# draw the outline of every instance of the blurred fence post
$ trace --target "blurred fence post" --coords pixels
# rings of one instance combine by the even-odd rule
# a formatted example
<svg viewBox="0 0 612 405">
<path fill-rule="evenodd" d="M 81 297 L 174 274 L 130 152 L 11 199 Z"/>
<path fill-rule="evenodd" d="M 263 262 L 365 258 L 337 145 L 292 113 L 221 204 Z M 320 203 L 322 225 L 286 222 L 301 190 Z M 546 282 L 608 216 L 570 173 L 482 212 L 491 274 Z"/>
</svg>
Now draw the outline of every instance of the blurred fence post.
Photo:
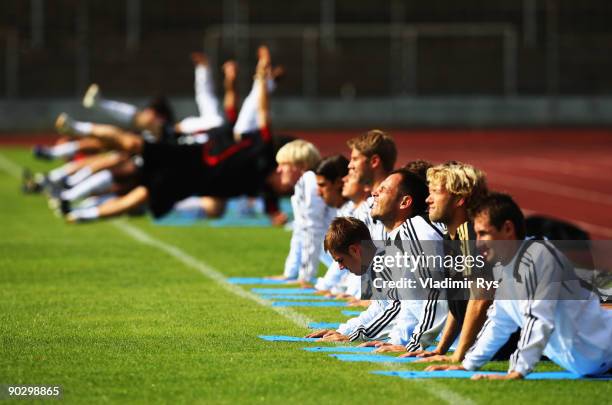
<svg viewBox="0 0 612 405">
<path fill-rule="evenodd" d="M 305 28 L 303 31 L 303 54 L 302 58 L 303 89 L 304 96 L 311 98 L 316 97 L 318 85 L 318 68 L 317 70 L 318 57 L 317 46 L 318 34 L 316 30 L 312 28 Z"/>
<path fill-rule="evenodd" d="M 558 11 L 557 2 L 554 0 L 547 0 L 546 5 L 546 19 L 547 23 L 546 36 L 546 63 L 547 91 L 549 96 L 554 96 L 558 95 L 559 89 L 559 44 L 558 21 Z"/>
<path fill-rule="evenodd" d="M 503 71 L 504 91 L 505 97 L 511 97 L 517 95 L 517 54 L 518 44 L 516 32 L 512 28 L 508 28 L 503 31 L 504 46 L 503 49 L 504 54 L 503 57 Z"/>
<path fill-rule="evenodd" d="M 321 0 L 320 5 L 320 32 L 322 43 L 325 47 L 327 51 L 333 51 L 335 48 L 335 0 Z"/>
<path fill-rule="evenodd" d="M 10 99 L 18 97 L 19 87 L 19 78 L 18 74 L 19 70 L 19 38 L 17 30 L 9 30 L 5 32 L 5 98 Z"/>
<path fill-rule="evenodd" d="M 417 43 L 418 39 L 418 30 L 409 28 L 402 31 L 402 41 L 403 45 L 402 50 L 402 85 L 405 90 L 403 91 L 411 96 L 417 96 L 418 90 L 418 51 L 417 53 L 418 45 Z"/>
<path fill-rule="evenodd" d="M 404 21 L 405 8 L 404 3 L 398 0 L 392 0 L 390 4 L 390 15 L 391 19 L 389 40 L 390 42 L 390 61 L 389 72 L 390 76 L 389 85 L 389 89 L 391 96 L 405 92 L 404 71 L 404 42 L 402 32 Z"/>
<path fill-rule="evenodd" d="M 76 45 L 75 49 L 76 65 L 76 73 L 75 88 L 77 96 L 80 96 L 84 91 L 89 83 L 90 66 L 89 55 L 88 37 L 89 31 L 89 0 L 80 0 L 77 7 L 76 20 Z"/>
<path fill-rule="evenodd" d="M 522 22 L 523 24 L 523 45 L 526 47 L 532 48 L 536 46 L 537 42 L 537 0 L 523 0 L 522 8 L 523 12 Z"/>
<path fill-rule="evenodd" d="M 36 49 L 41 48 L 44 44 L 44 0 L 30 0 L 31 12 L 31 47 Z"/>
<path fill-rule="evenodd" d="M 126 49 L 130 51 L 134 51 L 138 49 L 140 45 L 141 29 L 141 0 L 126 0 Z"/>
</svg>

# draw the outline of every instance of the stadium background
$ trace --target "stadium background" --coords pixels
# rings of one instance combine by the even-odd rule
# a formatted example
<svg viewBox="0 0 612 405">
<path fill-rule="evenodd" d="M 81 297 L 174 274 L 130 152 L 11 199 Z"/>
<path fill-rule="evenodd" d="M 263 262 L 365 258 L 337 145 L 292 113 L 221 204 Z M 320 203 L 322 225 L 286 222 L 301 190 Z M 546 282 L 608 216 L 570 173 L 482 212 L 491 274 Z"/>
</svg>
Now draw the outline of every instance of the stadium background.
<svg viewBox="0 0 612 405">
<path fill-rule="evenodd" d="M 418 157 L 438 162 L 449 159 L 464 160 L 486 170 L 491 188 L 510 192 L 527 213 L 548 215 L 573 222 L 598 239 L 612 239 L 612 96 L 612 4 L 604 0 L 575 1 L 565 0 L 431 0 L 427 2 L 334 0 L 305 1 L 239 0 L 4 0 L 0 4 L 0 282 L 4 291 L 0 296 L 0 384 L 62 384 L 65 399 L 75 402 L 188 402 L 345 403 L 354 399 L 395 403 L 596 403 L 610 398 L 610 384 L 581 381 L 474 384 L 470 381 L 392 381 L 370 375 L 371 364 L 347 364 L 299 350 L 296 345 L 262 342 L 256 334 L 304 335 L 308 321 L 343 322 L 337 309 L 303 309 L 291 316 L 273 312 L 247 289 L 226 286 L 225 277 L 264 276 L 281 272 L 290 233 L 276 229 L 159 226 L 147 217 L 70 227 L 49 213 L 45 199 L 17 193 L 22 166 L 45 172 L 58 163 L 35 161 L 28 149 L 35 143 L 51 143 L 56 138 L 52 123 L 61 111 L 89 121 L 107 119 L 79 105 L 84 91 L 91 82 L 99 83 L 105 96 L 144 104 L 152 95 L 168 94 L 179 117 L 195 114 L 191 50 L 206 50 L 215 66 L 231 56 L 241 63 L 240 92 L 243 98 L 249 89 L 257 43 L 269 44 L 274 62 L 287 66 L 287 73 L 272 99 L 274 129 L 311 139 L 325 155 L 348 152 L 345 140 L 375 126 L 390 131 L 399 146 L 399 164 Z M 508 364 L 498 361 L 487 369 L 504 371 Z M 550 364 L 540 364 L 538 371 L 558 370 Z"/>
<path fill-rule="evenodd" d="M 29 0 L 0 3 L 0 28 L 4 52 L 0 52 L 0 130 L 2 143 L 49 142 L 53 120 L 62 110 L 82 119 L 106 119 L 80 106 L 80 98 L 90 82 L 98 82 L 107 97 L 131 100 L 143 106 L 147 99 L 157 94 L 169 95 L 179 117 L 195 114 L 192 66 L 188 56 L 191 51 L 205 49 L 215 67 L 231 56 L 240 62 L 239 89 L 243 98 L 249 89 L 256 45 L 263 42 L 271 47 L 274 62 L 287 66 L 287 74 L 272 97 L 273 126 L 317 142 L 324 153 L 345 152 L 344 141 L 359 131 L 374 127 L 390 130 L 400 145 L 399 163 L 415 158 L 467 160 L 486 169 L 493 187 L 512 192 L 526 210 L 573 221 L 597 238 L 612 238 L 612 181 L 607 174 L 610 167 L 612 108 L 612 31 L 609 26 L 612 4 L 603 0 L 577 2 L 557 0 L 447 1 L 414 2 L 391 0 L 373 2 L 340 0 L 298 1 L 286 4 L 268 0 L 160 1 Z"/>
</svg>

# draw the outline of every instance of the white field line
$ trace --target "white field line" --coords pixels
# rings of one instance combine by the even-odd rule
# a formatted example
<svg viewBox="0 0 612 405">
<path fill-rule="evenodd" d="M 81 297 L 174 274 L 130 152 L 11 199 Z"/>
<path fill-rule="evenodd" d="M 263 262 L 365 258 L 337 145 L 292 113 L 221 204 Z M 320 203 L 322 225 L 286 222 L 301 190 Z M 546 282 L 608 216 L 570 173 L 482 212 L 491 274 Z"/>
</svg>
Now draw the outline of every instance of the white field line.
<svg viewBox="0 0 612 405">
<path fill-rule="evenodd" d="M 262 298 L 228 282 L 223 274 L 201 261 L 186 253 L 180 249 L 170 244 L 163 242 L 152 237 L 143 231 L 125 222 L 117 220 L 112 222 L 117 228 L 137 241 L 163 251 L 176 259 L 188 267 L 198 270 L 201 274 L 218 284 L 227 291 L 238 296 L 249 299 L 263 306 L 268 307 L 295 323 L 297 325 L 306 328 L 309 322 L 313 322 L 313 320 L 287 307 L 273 307 L 271 302 Z M 470 405 L 475 403 L 471 400 L 464 397 L 448 388 L 441 382 L 429 381 L 419 381 L 419 387 L 424 388 L 432 395 L 449 404 Z"/>
<path fill-rule="evenodd" d="M 138 242 L 155 248 L 164 252 L 171 256 L 188 267 L 197 270 L 205 277 L 218 284 L 225 290 L 233 294 L 253 301 L 261 305 L 269 308 L 280 314 L 300 327 L 307 328 L 309 323 L 314 322 L 312 319 L 288 307 L 273 307 L 271 301 L 262 298 L 246 290 L 227 281 L 226 276 L 216 270 L 207 264 L 195 258 L 177 247 L 154 238 L 143 231 L 121 220 L 116 220 L 111 223 L 120 230 Z"/>
<path fill-rule="evenodd" d="M 253 301 L 278 313 L 300 327 L 306 328 L 314 320 L 287 307 L 273 307 L 271 302 L 247 291 L 236 285 L 229 283 L 224 275 L 207 264 L 195 258 L 177 247 L 154 238 L 145 232 L 121 220 L 116 220 L 111 223 L 121 231 L 139 243 L 153 247 L 166 253 L 185 265 L 200 272 L 205 277 L 218 284 L 227 291 L 233 294 Z M 458 405 L 472 405 L 476 402 L 453 391 L 441 382 L 429 380 L 418 381 L 418 387 L 423 388 L 430 394 L 449 404 Z M 17 178 L 22 174 L 19 166 L 7 159 L 0 152 L 0 169 Z"/>
<path fill-rule="evenodd" d="M 4 171 L 8 174 L 14 177 L 19 178 L 21 177 L 22 173 L 22 168 L 18 165 L 4 156 L 4 155 L 0 154 L 0 169 Z"/>
</svg>

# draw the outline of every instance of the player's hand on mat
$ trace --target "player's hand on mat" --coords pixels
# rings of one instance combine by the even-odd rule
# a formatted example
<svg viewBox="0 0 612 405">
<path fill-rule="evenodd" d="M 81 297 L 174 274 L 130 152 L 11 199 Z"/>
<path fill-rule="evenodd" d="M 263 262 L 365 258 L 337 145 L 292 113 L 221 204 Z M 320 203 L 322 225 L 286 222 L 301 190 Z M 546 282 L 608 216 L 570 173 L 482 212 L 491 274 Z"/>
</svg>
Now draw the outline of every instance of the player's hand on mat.
<svg viewBox="0 0 612 405">
<path fill-rule="evenodd" d="M 480 374 L 476 374 L 471 377 L 472 380 L 512 380 L 521 379 L 524 377 L 519 372 L 513 371 L 509 373 L 504 375 L 494 375 Z"/>
<path fill-rule="evenodd" d="M 325 296 L 329 295 L 329 291 L 325 290 L 318 290 L 313 293 L 315 295 L 321 295 Z"/>
<path fill-rule="evenodd" d="M 330 332 L 332 331 L 328 329 L 322 329 L 311 333 L 305 336 L 307 338 L 321 338 Z"/>
<path fill-rule="evenodd" d="M 384 343 L 380 341 L 376 341 L 368 341 L 360 344 L 358 347 L 376 347 Z"/>
<path fill-rule="evenodd" d="M 367 307 L 370 305 L 371 301 L 369 300 L 353 300 L 349 302 L 349 306 L 366 307 Z"/>
<path fill-rule="evenodd" d="M 313 288 L 313 285 L 307 281 L 301 280 L 299 282 L 300 287 L 303 288 Z"/>
<path fill-rule="evenodd" d="M 428 357 L 441 354 L 439 351 L 435 350 L 431 351 L 423 350 L 418 350 L 410 352 L 409 352 L 402 355 L 399 357 Z"/>
<path fill-rule="evenodd" d="M 455 360 L 454 356 L 440 355 L 432 355 L 428 357 L 421 356 L 417 356 L 417 357 L 421 357 L 415 362 L 418 363 L 425 363 L 438 362 L 457 363 L 461 361 L 459 360 Z"/>
<path fill-rule="evenodd" d="M 374 352 L 375 353 L 387 353 L 389 352 L 394 353 L 401 352 L 405 352 L 406 350 L 405 346 L 401 345 L 399 345 L 386 344 L 378 347 Z"/>
<path fill-rule="evenodd" d="M 345 335 L 336 332 L 336 333 L 329 335 L 324 336 L 321 340 L 323 341 L 334 342 L 347 342 L 349 341 L 349 337 Z"/>
<path fill-rule="evenodd" d="M 425 371 L 435 371 L 454 370 L 465 370 L 465 368 L 461 365 L 431 365 L 426 368 L 425 367 Z"/>
</svg>

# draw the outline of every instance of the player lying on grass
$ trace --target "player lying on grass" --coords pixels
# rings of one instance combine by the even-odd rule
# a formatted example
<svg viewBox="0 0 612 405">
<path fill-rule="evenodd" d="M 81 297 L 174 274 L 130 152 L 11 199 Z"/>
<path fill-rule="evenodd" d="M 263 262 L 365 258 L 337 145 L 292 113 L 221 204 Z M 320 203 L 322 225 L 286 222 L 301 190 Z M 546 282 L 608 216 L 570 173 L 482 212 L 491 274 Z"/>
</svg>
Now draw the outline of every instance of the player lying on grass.
<svg viewBox="0 0 612 405">
<path fill-rule="evenodd" d="M 318 293 L 339 298 L 350 298 L 351 305 L 360 306 L 367 306 L 367 301 L 360 300 L 361 278 L 344 269 L 340 269 L 334 261 L 323 278 L 319 278 L 315 287 L 318 291 Z M 349 199 L 345 209 L 339 209 L 338 216 L 353 216 L 354 211 L 362 205 L 370 194 L 369 187 L 361 184 L 357 181 L 357 175 L 353 174 L 343 177 L 342 197 Z M 429 162 L 421 160 L 408 162 L 404 167 L 409 171 L 419 175 L 425 181 L 427 169 L 432 166 Z M 349 212 L 346 208 L 350 208 Z"/>
<path fill-rule="evenodd" d="M 72 187 L 76 185 L 92 174 L 112 166 L 128 158 L 128 154 L 115 151 L 102 153 L 81 159 L 69 162 L 46 173 L 37 173 L 33 176 L 28 170 L 24 171 L 23 186 L 23 191 L 27 193 L 36 193 L 46 191 L 50 193 L 55 190 L 60 190 L 66 187 Z"/>
<path fill-rule="evenodd" d="M 260 194 L 266 188 L 282 191 L 277 179 L 273 154 L 275 146 L 269 131 L 268 99 L 265 83 L 270 71 L 269 52 L 262 46 L 255 81 L 260 85 L 255 87 L 253 96 L 259 100 L 257 115 L 257 126 L 252 128 L 245 127 L 243 132 L 238 132 L 238 123 L 233 129 L 225 127 L 211 130 L 208 136 L 227 142 L 187 145 L 158 144 L 146 142 L 140 137 L 125 133 L 121 134 L 94 131 L 92 135 L 101 140 L 110 148 L 122 150 L 142 155 L 143 161 L 142 175 L 143 184 L 121 198 L 107 201 L 101 206 L 86 212 L 72 212 L 66 217 L 70 221 L 86 220 L 116 215 L 130 210 L 148 200 L 150 211 L 157 217 L 166 214 L 176 202 L 192 195 L 201 195 L 225 197 Z M 236 134 L 241 140 L 237 143 L 232 142 Z"/>
<path fill-rule="evenodd" d="M 355 206 L 351 200 L 344 196 L 342 192 L 344 184 L 344 180 L 348 174 L 348 160 L 342 155 L 337 155 L 323 160 L 315 172 L 319 194 L 327 205 L 332 207 L 337 208 L 336 216 L 351 216 Z M 343 276 L 346 272 L 340 269 L 333 260 L 323 278 L 319 277 L 315 283 L 314 287 L 319 293 L 328 294 L 331 288 L 339 284 Z"/>
<path fill-rule="evenodd" d="M 105 151 L 105 144 L 98 139 L 90 138 L 74 139 L 73 135 L 76 133 L 81 134 L 86 134 L 92 131 L 97 124 L 81 121 L 75 121 L 65 113 L 58 116 L 55 125 L 58 132 L 63 136 L 52 146 L 46 146 L 36 145 L 33 149 L 33 153 L 35 157 L 46 160 L 59 159 L 72 159 L 78 154 L 95 154 Z M 132 118 L 134 123 L 144 131 L 151 133 L 161 134 L 164 127 L 173 121 L 173 113 L 171 108 L 165 99 L 159 98 L 152 101 L 148 106 L 141 110 L 134 112 Z M 119 132 L 124 132 L 115 127 L 103 125 L 96 129 L 101 130 Z"/>
<path fill-rule="evenodd" d="M 110 100 L 103 97 L 97 84 L 91 84 L 83 99 L 83 106 L 96 109 L 107 113 L 131 133 L 142 133 L 150 140 L 154 139 L 164 142 L 173 142 L 175 137 L 181 137 L 180 142 L 204 142 L 208 139 L 202 134 L 207 130 L 224 125 L 226 121 L 219 111 L 219 102 L 214 93 L 212 77 L 205 54 L 195 51 L 191 56 L 195 66 L 195 86 L 196 102 L 200 115 L 196 117 L 188 117 L 174 125 L 174 115 L 170 106 L 163 98 L 157 98 L 148 106 L 140 111 L 135 105 L 119 101 Z M 33 149 L 35 156 L 45 159 L 70 158 L 79 152 L 96 153 L 103 150 L 104 144 L 95 138 L 79 139 L 62 138 L 56 145 L 49 147 L 37 146 Z M 236 123 L 238 109 L 237 104 L 238 99 L 235 87 L 237 67 L 234 61 L 228 61 L 223 65 L 225 94 L 224 99 L 224 106 L 230 127 Z M 84 133 L 103 130 L 120 134 L 126 131 L 113 126 L 100 126 L 94 123 L 73 120 L 66 114 L 61 114 L 56 123 L 56 128 L 61 134 Z M 243 120 L 253 121 L 256 110 L 256 100 L 245 100 L 246 109 L 252 111 L 253 116 L 243 115 Z M 268 88 L 276 87 L 275 81 L 284 71 L 282 67 L 277 67 L 268 81 Z"/>
<path fill-rule="evenodd" d="M 510 357 L 509 372 L 505 375 L 475 375 L 472 379 L 520 379 L 531 373 L 543 354 L 560 366 L 579 375 L 596 375 L 605 373 L 612 369 L 612 313 L 600 306 L 597 294 L 583 288 L 577 277 L 565 277 L 571 270 L 571 265 L 565 256 L 548 241 L 525 240 L 525 224 L 522 212 L 509 195 L 492 192 L 475 210 L 474 225 L 479 250 L 494 268 L 495 279 L 500 279 L 500 286 L 495 292 L 495 299 L 488 312 L 488 318 L 474 345 L 470 349 L 460 365 L 440 365 L 430 366 L 425 370 L 475 370 L 487 363 L 515 330 L 522 329 L 516 350 Z"/>
<path fill-rule="evenodd" d="M 380 130 L 372 130 L 360 136 L 350 139 L 347 143 L 350 150 L 349 174 L 356 177 L 358 182 L 363 185 L 368 187 L 372 191 L 377 189 L 380 184 L 384 181 L 394 168 L 397 156 L 397 151 L 395 143 L 391 136 Z M 370 211 L 373 203 L 373 198 L 370 196 L 365 204 L 355 211 L 354 216 L 364 222 L 369 228 L 374 240 L 384 239 L 384 230 L 381 224 L 374 221 L 370 215 Z"/>
<path fill-rule="evenodd" d="M 341 325 L 336 331 L 322 330 L 313 333 L 308 337 L 321 337 L 326 341 L 348 341 L 380 339 L 389 337 L 391 344 L 396 345 L 420 348 L 431 344 L 440 331 L 445 320 L 447 307 L 443 295 L 437 290 L 433 289 L 423 294 L 426 299 L 400 300 L 398 295 L 391 291 L 387 294 L 388 299 L 375 299 L 370 306 L 358 316 Z M 420 255 L 413 246 L 420 245 L 422 241 L 441 241 L 442 237 L 441 232 L 424 218 L 426 208 L 427 186 L 420 177 L 404 169 L 400 169 L 391 173 L 380 185 L 373 194 L 374 200 L 371 213 L 373 219 L 382 223 L 386 234 L 385 245 L 398 246 L 410 255 Z M 330 242 L 326 246 L 338 264 L 343 267 L 341 254 L 346 254 L 357 250 L 339 250 L 337 246 Z M 416 272 L 441 272 L 439 268 L 418 268 Z M 333 230 L 331 226 L 325 241 L 335 241 L 336 235 L 330 234 Z M 360 274 L 349 267 L 351 273 Z M 365 261 L 361 267 L 370 263 Z M 440 243 L 437 248 L 442 248 Z"/>
<path fill-rule="evenodd" d="M 194 77 L 195 100 L 200 116 L 188 117 L 175 124 L 175 131 L 179 133 L 194 133 L 203 131 L 223 125 L 225 121 L 223 116 L 220 112 L 219 101 L 214 92 L 214 87 L 212 76 L 206 56 L 200 52 L 193 52 L 190 57 L 194 65 Z M 137 116 L 141 113 L 137 106 L 125 102 L 106 99 L 102 94 L 97 84 L 92 84 L 87 91 L 82 102 L 84 107 L 104 112 L 125 128 L 131 128 L 138 132 L 148 129 Z M 227 93 L 224 99 L 224 104 L 234 115 L 237 110 L 235 104 L 229 104 L 237 100 L 235 89 L 236 67 L 234 61 L 229 61 L 222 67 L 225 75 L 224 84 Z M 231 122 L 235 122 L 235 117 Z"/>
<path fill-rule="evenodd" d="M 473 226 L 469 218 L 469 210 L 477 200 L 485 194 L 487 190 L 485 177 L 481 171 L 470 165 L 458 162 L 450 162 L 430 168 L 427 172 L 429 195 L 427 199 L 429 220 L 433 222 L 439 222 L 445 225 L 447 230 L 445 238 L 450 241 L 466 241 L 460 244 L 462 250 L 445 252 L 452 255 L 475 256 L 475 252 L 470 251 L 471 247 L 467 241 L 474 240 Z M 469 290 L 453 289 L 447 291 L 447 295 L 449 311 L 445 327 L 436 349 L 432 351 L 416 350 L 407 353 L 401 356 L 408 356 L 431 357 L 427 361 L 461 361 L 469 347 L 472 345 L 486 318 L 486 311 L 492 301 L 484 299 L 465 299 L 471 295 Z M 464 275 L 468 275 L 469 271 L 451 269 L 446 270 L 446 276 L 456 280 L 462 280 Z M 458 335 L 459 342 L 452 356 L 445 355 Z"/>
<path fill-rule="evenodd" d="M 359 300 L 361 284 L 360 278 L 345 269 L 341 269 L 334 260 L 329 267 L 324 277 L 318 279 L 315 285 L 318 294 L 333 296 L 341 299 L 348 298 L 352 301 Z M 337 216 L 352 217 L 357 209 L 366 203 L 366 199 L 371 195 L 369 188 L 359 183 L 356 176 L 347 173 L 342 179 L 341 197 L 348 200 L 337 212 Z"/>
<path fill-rule="evenodd" d="M 314 171 L 321 162 L 320 154 L 314 145 L 302 140 L 297 140 L 284 145 L 278 152 L 276 157 L 282 185 L 289 186 L 295 185 L 291 201 L 294 218 L 292 234 L 289 252 L 286 259 L 283 275 L 275 278 L 289 280 L 296 280 L 304 286 L 310 285 L 316 276 L 319 264 L 319 258 L 322 251 L 322 244 L 326 228 L 336 214 L 336 209 L 327 205 L 319 194 L 317 183 L 317 177 Z"/>
<path fill-rule="evenodd" d="M 397 151 L 395 143 L 390 135 L 382 131 L 375 129 L 351 139 L 346 143 L 350 149 L 349 176 L 354 176 L 357 182 L 371 192 L 384 180 L 393 169 L 397 158 Z M 354 210 L 353 216 L 363 221 L 369 228 L 373 238 L 379 240 L 384 238 L 384 230 L 381 224 L 373 220 L 369 214 L 373 203 L 373 198 L 369 195 L 365 202 Z M 361 306 L 368 306 L 370 301 L 360 301 L 361 291 L 361 279 L 350 273 L 345 278 L 346 293 L 355 298 L 350 305 Z"/>
</svg>

